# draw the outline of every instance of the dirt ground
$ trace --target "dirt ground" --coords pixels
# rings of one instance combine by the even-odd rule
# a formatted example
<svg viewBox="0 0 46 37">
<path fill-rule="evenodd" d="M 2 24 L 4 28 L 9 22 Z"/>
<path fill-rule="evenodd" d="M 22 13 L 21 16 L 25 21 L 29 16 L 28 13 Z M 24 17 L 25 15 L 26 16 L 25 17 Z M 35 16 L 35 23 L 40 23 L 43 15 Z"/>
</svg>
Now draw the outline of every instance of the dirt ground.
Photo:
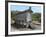
<svg viewBox="0 0 46 37">
<path fill-rule="evenodd" d="M 12 33 L 14 31 L 27 31 L 36 30 L 40 30 L 41 28 L 41 24 L 39 22 L 35 21 L 33 21 L 32 24 L 32 29 L 28 28 L 16 28 L 16 27 L 12 25 L 11 28 Z"/>
</svg>

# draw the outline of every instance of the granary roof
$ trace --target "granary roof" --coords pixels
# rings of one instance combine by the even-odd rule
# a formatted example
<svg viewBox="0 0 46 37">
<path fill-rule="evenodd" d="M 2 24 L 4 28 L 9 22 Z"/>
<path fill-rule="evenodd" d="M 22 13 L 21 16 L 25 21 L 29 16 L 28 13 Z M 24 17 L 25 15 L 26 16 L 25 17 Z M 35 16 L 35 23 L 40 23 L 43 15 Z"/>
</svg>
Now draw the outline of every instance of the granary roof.
<svg viewBox="0 0 46 37">
<path fill-rule="evenodd" d="M 32 13 L 34 11 L 25 10 L 27 11 L 16 11 L 16 14 L 21 14 L 29 12 Z"/>
<path fill-rule="evenodd" d="M 32 13 L 33 11 L 32 12 L 31 7 L 29 7 L 29 9 L 22 11 L 16 11 L 16 14 L 21 14 L 29 12 Z"/>
</svg>

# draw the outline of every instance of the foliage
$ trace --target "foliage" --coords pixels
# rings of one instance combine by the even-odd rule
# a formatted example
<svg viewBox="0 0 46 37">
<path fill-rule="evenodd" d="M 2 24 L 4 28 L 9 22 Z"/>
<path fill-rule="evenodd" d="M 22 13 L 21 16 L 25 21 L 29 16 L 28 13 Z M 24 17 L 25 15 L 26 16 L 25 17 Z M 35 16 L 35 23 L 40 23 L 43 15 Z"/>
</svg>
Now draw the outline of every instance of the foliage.
<svg viewBox="0 0 46 37">
<path fill-rule="evenodd" d="M 33 13 L 32 16 L 32 20 L 35 21 L 41 22 L 41 13 Z"/>
<path fill-rule="evenodd" d="M 16 14 L 15 11 L 11 11 L 11 19 L 15 20 L 15 18 Z"/>
</svg>

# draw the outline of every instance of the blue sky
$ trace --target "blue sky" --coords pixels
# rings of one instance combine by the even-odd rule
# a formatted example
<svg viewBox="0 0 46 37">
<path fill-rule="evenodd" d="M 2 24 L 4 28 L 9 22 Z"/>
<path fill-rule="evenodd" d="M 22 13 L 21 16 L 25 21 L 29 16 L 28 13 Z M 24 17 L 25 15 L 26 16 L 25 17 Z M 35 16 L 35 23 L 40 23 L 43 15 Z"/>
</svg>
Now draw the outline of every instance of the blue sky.
<svg viewBox="0 0 46 37">
<path fill-rule="evenodd" d="M 19 5 L 11 5 L 11 8 L 9 8 L 13 11 L 17 11 L 15 10 L 20 11 L 21 11 L 29 9 L 29 6 L 25 6 Z M 39 6 L 31 6 L 31 10 L 35 13 L 35 12 L 39 12 L 40 14 L 41 10 L 41 7 Z"/>
</svg>

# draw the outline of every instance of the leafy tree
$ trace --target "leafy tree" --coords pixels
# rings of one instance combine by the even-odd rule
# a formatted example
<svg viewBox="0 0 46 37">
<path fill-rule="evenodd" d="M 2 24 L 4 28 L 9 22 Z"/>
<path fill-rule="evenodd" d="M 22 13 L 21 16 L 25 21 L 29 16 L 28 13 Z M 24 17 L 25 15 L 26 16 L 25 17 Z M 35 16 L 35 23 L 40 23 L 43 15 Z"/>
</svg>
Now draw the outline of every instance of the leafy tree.
<svg viewBox="0 0 46 37">
<path fill-rule="evenodd" d="M 11 11 L 11 19 L 15 20 L 16 12 L 15 11 Z"/>
<path fill-rule="evenodd" d="M 41 13 L 33 13 L 32 15 L 32 19 L 33 21 L 37 21 L 41 22 Z"/>
</svg>

